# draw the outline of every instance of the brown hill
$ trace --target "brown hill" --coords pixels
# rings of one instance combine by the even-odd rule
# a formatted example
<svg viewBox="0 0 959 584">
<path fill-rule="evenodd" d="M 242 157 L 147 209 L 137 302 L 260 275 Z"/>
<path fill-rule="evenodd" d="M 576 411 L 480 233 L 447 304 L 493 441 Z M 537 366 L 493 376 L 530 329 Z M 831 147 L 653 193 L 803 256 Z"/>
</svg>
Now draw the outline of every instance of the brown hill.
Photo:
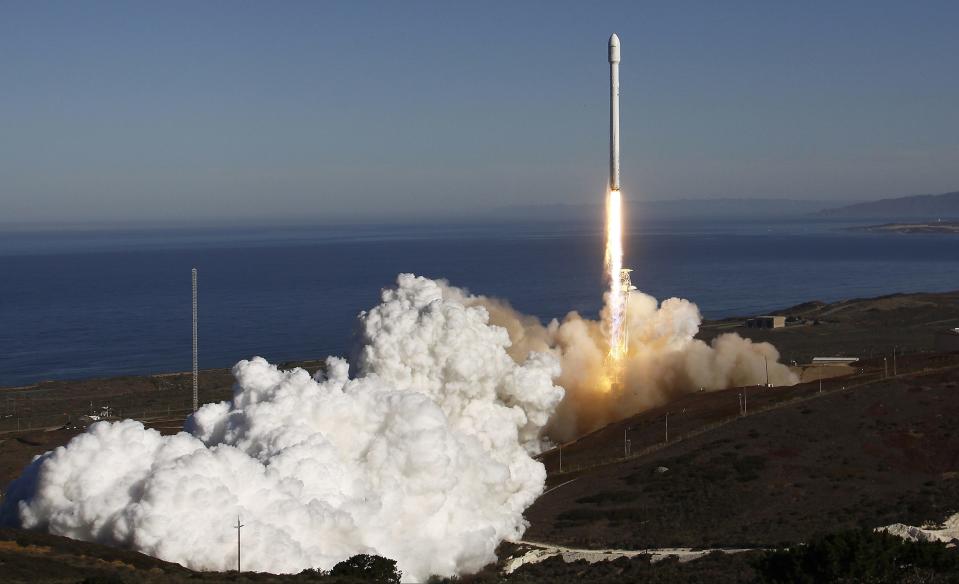
<svg viewBox="0 0 959 584">
<path fill-rule="evenodd" d="M 785 362 L 807 363 L 815 356 L 831 356 L 850 355 L 867 358 L 886 357 L 891 360 L 894 348 L 898 354 L 935 351 L 935 331 L 959 326 L 959 292 L 896 294 L 873 298 L 855 298 L 831 303 L 809 302 L 773 312 L 790 318 L 790 326 L 778 329 L 751 329 L 745 327 L 745 317 L 706 322 L 698 337 L 708 341 L 722 333 L 733 332 L 756 341 L 772 343 L 778 348 Z"/>
<path fill-rule="evenodd" d="M 789 388 L 746 388 L 747 416 L 739 416 L 739 390 L 692 394 L 676 402 L 610 426 L 562 447 L 563 472 L 559 472 L 559 448 L 542 456 L 550 471 L 549 490 L 526 512 L 531 524 L 527 539 L 583 547 L 760 547 L 807 540 L 815 535 L 844 528 L 873 527 L 899 522 L 916 525 L 929 521 L 940 521 L 959 510 L 959 439 L 954 423 L 959 410 L 959 355 L 907 357 L 902 366 L 911 372 L 884 380 L 878 362 L 866 363 L 862 375 L 825 381 L 822 394 L 815 382 Z M 624 458 L 624 436 L 630 439 L 633 455 Z M 669 411 L 670 442 L 665 443 L 665 423 Z"/>
</svg>

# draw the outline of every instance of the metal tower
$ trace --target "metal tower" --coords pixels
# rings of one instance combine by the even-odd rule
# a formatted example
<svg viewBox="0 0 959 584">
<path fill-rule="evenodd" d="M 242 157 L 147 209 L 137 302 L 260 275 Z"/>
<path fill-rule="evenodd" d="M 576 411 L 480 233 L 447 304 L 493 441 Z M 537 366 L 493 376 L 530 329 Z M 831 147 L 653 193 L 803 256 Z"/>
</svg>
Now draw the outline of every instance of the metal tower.
<svg viewBox="0 0 959 584">
<path fill-rule="evenodd" d="M 628 268 L 624 268 L 620 270 L 621 288 L 623 296 L 623 316 L 625 321 L 628 312 L 628 303 L 631 291 L 638 290 L 632 284 L 630 274 L 633 270 Z M 621 334 L 621 339 L 622 353 L 625 357 L 628 347 L 628 327 L 625 322 Z"/>
<path fill-rule="evenodd" d="M 240 517 L 238 514 L 237 518 L 237 522 L 235 526 L 233 526 L 237 531 L 237 575 L 241 574 L 241 528 L 246 525 L 240 523 Z"/>
<path fill-rule="evenodd" d="M 621 391 L 623 387 L 623 381 L 624 367 L 623 362 L 628 352 L 628 323 L 624 322 L 616 337 L 610 339 L 611 347 L 606 362 L 607 374 L 611 383 L 612 391 Z M 631 282 L 630 274 L 632 270 L 624 267 L 620 272 L 620 287 L 622 296 L 623 316 L 625 322 L 628 311 L 628 303 L 630 292 L 637 289 Z"/>
<path fill-rule="evenodd" d="M 197 269 L 193 267 L 192 272 L 192 382 L 193 412 L 196 412 L 198 408 L 198 314 L 197 291 Z"/>
</svg>

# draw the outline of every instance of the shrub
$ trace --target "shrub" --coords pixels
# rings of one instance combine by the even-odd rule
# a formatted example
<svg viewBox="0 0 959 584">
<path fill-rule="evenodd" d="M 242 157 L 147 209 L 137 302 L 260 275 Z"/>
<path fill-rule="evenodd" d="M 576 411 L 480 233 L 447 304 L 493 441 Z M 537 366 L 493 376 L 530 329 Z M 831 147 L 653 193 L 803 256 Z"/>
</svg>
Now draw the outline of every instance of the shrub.
<svg viewBox="0 0 959 584">
<path fill-rule="evenodd" d="M 127 581 L 119 576 L 113 575 L 96 575 L 94 576 L 89 576 L 78 583 L 81 584 L 125 584 Z"/>
<path fill-rule="evenodd" d="M 884 532 L 875 532 L 871 530 L 853 530 L 825 536 L 804 545 L 788 549 L 780 549 L 769 552 L 757 561 L 755 567 L 762 582 L 769 584 L 811 584 L 845 582 L 896 583 L 903 581 L 905 576 L 918 572 L 951 573 L 959 569 L 959 554 L 947 549 L 944 544 L 928 542 L 910 542 Z"/>
<path fill-rule="evenodd" d="M 338 578 L 381 584 L 399 584 L 402 573 L 397 570 L 395 561 L 381 556 L 360 554 L 354 556 L 335 565 L 330 572 L 330 576 Z"/>
</svg>

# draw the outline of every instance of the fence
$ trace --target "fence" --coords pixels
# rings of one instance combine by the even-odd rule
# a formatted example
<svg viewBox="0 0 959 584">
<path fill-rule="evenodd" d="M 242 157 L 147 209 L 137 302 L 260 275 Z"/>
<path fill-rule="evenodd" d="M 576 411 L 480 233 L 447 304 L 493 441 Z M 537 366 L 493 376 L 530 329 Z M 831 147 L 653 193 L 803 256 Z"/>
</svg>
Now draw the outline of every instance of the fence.
<svg viewBox="0 0 959 584">
<path fill-rule="evenodd" d="M 897 375 L 887 374 L 883 370 L 856 374 L 851 376 L 822 379 L 822 392 L 812 388 L 818 388 L 817 382 L 813 381 L 805 383 L 807 393 L 792 396 L 774 402 L 756 406 L 750 405 L 747 417 L 793 405 L 836 393 L 864 387 L 889 379 L 911 377 L 955 369 L 958 365 L 959 356 L 951 355 L 933 355 L 919 366 L 912 364 L 907 371 L 900 368 Z M 554 464 L 548 465 L 547 470 L 549 477 L 560 482 L 584 471 L 643 457 L 675 444 L 703 434 L 736 421 L 743 417 L 742 411 L 738 410 L 733 414 L 716 421 L 705 424 L 693 430 L 674 436 L 670 433 L 669 442 L 659 442 L 637 449 L 632 444 L 629 454 L 624 457 L 622 444 L 617 444 L 608 457 L 594 458 L 584 464 Z M 547 456 L 553 457 L 561 447 L 543 453 L 539 459 L 544 463 Z M 777 391 L 774 387 L 769 391 Z M 559 460 L 563 460 L 560 453 Z"/>
</svg>

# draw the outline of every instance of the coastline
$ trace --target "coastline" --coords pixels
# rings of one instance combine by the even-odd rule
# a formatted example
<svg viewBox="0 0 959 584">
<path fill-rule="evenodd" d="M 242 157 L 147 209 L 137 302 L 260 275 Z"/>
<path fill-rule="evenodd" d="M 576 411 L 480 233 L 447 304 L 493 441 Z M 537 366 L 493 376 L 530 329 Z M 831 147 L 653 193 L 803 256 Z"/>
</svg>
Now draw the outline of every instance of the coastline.
<svg viewBox="0 0 959 584">
<path fill-rule="evenodd" d="M 920 234 L 942 234 L 959 235 L 959 221 L 944 221 L 940 220 L 935 222 L 899 223 L 888 223 L 875 225 L 861 226 L 856 226 L 845 228 L 849 231 L 877 233 Z"/>
</svg>

